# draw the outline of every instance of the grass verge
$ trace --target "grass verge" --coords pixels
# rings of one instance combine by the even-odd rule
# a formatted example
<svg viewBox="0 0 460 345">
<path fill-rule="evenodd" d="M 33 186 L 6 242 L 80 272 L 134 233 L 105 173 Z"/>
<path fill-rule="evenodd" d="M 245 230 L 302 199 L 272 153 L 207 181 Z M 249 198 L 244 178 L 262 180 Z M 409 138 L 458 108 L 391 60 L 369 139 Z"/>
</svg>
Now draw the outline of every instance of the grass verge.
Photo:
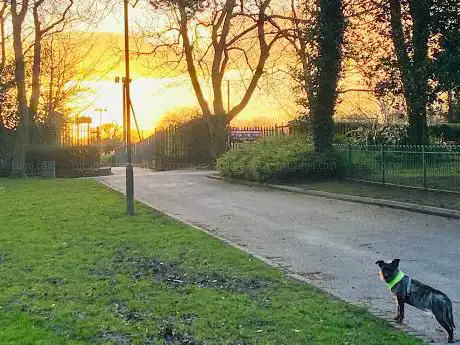
<svg viewBox="0 0 460 345">
<path fill-rule="evenodd" d="M 32 180 L 22 181 L 0 180 L 0 312 L 0 343 L 4 345 L 52 344 L 83 344 L 148 345 L 153 344 L 186 345 L 313 344 L 336 345 L 379 344 L 408 345 L 422 344 L 419 340 L 394 329 L 362 309 L 331 299 L 309 287 L 285 278 L 279 271 L 205 234 L 174 221 L 157 212 L 138 204 L 136 217 L 125 217 L 122 197 L 91 180 Z"/>
<path fill-rule="evenodd" d="M 303 183 L 289 184 L 289 185 L 308 189 L 348 195 L 365 197 L 411 203 L 425 206 L 429 206 L 456 210 L 460 210 L 460 199 L 458 194 L 443 192 L 429 191 L 386 185 L 385 186 L 376 184 L 358 182 L 343 180 L 329 180 L 325 181 L 314 181 Z"/>
</svg>

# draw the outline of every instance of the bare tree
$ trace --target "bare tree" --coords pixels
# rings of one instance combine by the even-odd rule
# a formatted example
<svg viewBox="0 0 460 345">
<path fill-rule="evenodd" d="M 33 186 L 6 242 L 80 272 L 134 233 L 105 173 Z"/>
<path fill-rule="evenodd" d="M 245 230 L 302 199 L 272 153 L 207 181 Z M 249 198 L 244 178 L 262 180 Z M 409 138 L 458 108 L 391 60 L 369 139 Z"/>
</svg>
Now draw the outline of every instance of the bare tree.
<svg viewBox="0 0 460 345">
<path fill-rule="evenodd" d="M 0 127 L 13 128 L 16 126 L 15 116 L 17 112 L 17 108 L 15 100 L 16 96 L 12 90 L 15 86 L 14 67 L 14 63 L 7 60 L 5 24 L 8 12 L 8 8 L 6 0 L 1 2 L 0 15 L 0 25 L 1 47 L 0 81 Z"/>
<path fill-rule="evenodd" d="M 12 176 L 22 177 L 26 177 L 25 156 L 26 150 L 29 140 L 29 114 L 27 104 L 26 79 L 25 70 L 25 62 L 23 44 L 23 25 L 29 6 L 29 0 L 23 0 L 20 9 L 18 6 L 17 0 L 11 0 L 11 12 L 13 31 L 13 41 L 15 60 L 15 80 L 17 88 L 18 108 L 19 116 L 18 133 L 15 148 L 12 171 Z"/>
<path fill-rule="evenodd" d="M 225 150 L 226 127 L 249 103 L 264 72 L 265 67 L 275 43 L 285 35 L 284 23 L 288 18 L 279 13 L 277 6 L 272 5 L 272 0 L 250 1 L 227 0 L 223 1 L 199 1 L 174 0 L 170 1 L 149 1 L 155 9 L 161 9 L 168 17 L 169 27 L 156 36 L 153 45 L 152 53 L 157 55 L 162 52 L 166 54 L 168 62 L 178 65 L 185 61 L 190 80 L 199 105 L 208 124 L 210 139 L 210 153 L 214 158 Z M 226 110 L 224 97 L 225 75 L 230 70 L 240 71 L 244 74 L 250 74 L 243 96 L 231 109 Z M 202 80 L 209 80 L 211 94 L 207 97 Z M 176 53 L 172 59 L 172 52 Z"/>
<path fill-rule="evenodd" d="M 93 94 L 89 88 L 84 86 L 84 81 L 103 76 L 105 71 L 98 70 L 98 66 L 102 62 L 103 58 L 102 54 L 93 55 L 95 45 L 97 39 L 91 33 L 83 34 L 77 34 L 70 32 L 51 35 L 43 41 L 42 51 L 42 66 L 41 70 L 42 84 L 44 91 L 41 97 L 42 104 L 38 109 L 38 116 L 39 120 L 48 119 L 55 112 L 65 113 L 67 118 L 73 112 L 78 110 L 71 107 L 77 99 Z M 107 69 L 111 69 L 111 65 Z"/>
<path fill-rule="evenodd" d="M 5 25 L 7 5 L 7 4 L 6 0 L 5 0 L 1 3 L 0 16 L 0 23 L 1 53 L 1 57 L 0 74 L 6 64 L 7 55 L 6 52 L 6 44 Z"/>
<path fill-rule="evenodd" d="M 42 60 L 42 41 L 47 36 L 53 35 L 58 32 L 62 32 L 69 20 L 73 20 L 69 16 L 69 12 L 74 4 L 74 0 L 55 1 L 35 0 L 33 7 L 34 35 L 33 52 L 32 79 L 32 87 L 29 108 L 29 119 L 33 125 L 37 116 L 38 107 L 40 99 L 40 83 Z"/>
</svg>

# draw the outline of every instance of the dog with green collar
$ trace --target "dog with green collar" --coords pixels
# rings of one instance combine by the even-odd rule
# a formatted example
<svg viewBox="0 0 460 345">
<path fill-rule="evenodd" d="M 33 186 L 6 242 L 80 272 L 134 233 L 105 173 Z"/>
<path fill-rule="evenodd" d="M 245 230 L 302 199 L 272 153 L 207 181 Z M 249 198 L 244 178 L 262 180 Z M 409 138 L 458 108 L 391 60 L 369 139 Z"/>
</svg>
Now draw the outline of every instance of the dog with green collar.
<svg viewBox="0 0 460 345">
<path fill-rule="evenodd" d="M 380 277 L 386 282 L 389 289 L 396 297 L 398 305 L 398 312 L 395 318 L 396 322 L 402 323 L 404 319 L 404 305 L 406 303 L 419 309 L 432 312 L 439 323 L 448 332 L 448 343 L 454 343 L 453 334 L 455 327 L 452 310 L 452 304 L 449 298 L 442 292 L 411 278 L 399 270 L 399 258 L 388 263 L 380 260 L 375 263 L 380 267 Z"/>
</svg>

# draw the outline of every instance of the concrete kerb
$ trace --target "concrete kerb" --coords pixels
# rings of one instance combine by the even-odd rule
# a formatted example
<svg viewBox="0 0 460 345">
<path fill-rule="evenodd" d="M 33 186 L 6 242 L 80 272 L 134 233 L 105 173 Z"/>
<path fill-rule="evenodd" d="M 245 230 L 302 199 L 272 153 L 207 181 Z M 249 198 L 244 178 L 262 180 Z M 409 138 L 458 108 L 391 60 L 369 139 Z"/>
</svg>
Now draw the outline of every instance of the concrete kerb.
<svg viewBox="0 0 460 345">
<path fill-rule="evenodd" d="M 393 319 L 393 315 L 385 313 L 378 309 L 370 308 L 366 305 L 362 303 L 354 303 L 346 300 L 334 292 L 324 288 L 315 281 L 291 271 L 284 266 L 260 255 L 252 251 L 246 247 L 238 244 L 200 226 L 192 223 L 180 217 L 154 205 L 144 200 L 136 199 L 136 201 L 141 203 L 148 207 L 166 215 L 167 217 L 184 224 L 194 229 L 202 232 L 234 248 L 244 252 L 250 256 L 263 262 L 269 266 L 278 269 L 285 274 L 285 276 L 298 282 L 309 285 L 312 288 L 317 291 L 325 294 L 332 299 L 338 300 L 357 307 L 366 309 L 377 318 L 387 322 L 394 328 L 405 332 L 421 340 L 426 344 L 432 343 L 423 332 L 418 331 L 407 325 L 401 324 L 397 324 Z M 120 193 L 120 194 L 125 195 L 124 190 L 113 186 L 97 178 L 97 181 L 109 188 Z"/>
<path fill-rule="evenodd" d="M 255 182 L 223 177 L 216 174 L 207 175 L 208 178 L 223 181 L 230 183 L 246 185 L 250 186 L 263 187 L 308 195 L 325 198 L 345 201 L 378 206 L 404 210 L 419 213 L 444 217 L 454 219 L 460 219 L 460 211 L 408 203 L 381 199 L 377 199 L 365 197 L 354 196 L 314 190 L 309 190 L 301 188 L 274 184 Z"/>
</svg>

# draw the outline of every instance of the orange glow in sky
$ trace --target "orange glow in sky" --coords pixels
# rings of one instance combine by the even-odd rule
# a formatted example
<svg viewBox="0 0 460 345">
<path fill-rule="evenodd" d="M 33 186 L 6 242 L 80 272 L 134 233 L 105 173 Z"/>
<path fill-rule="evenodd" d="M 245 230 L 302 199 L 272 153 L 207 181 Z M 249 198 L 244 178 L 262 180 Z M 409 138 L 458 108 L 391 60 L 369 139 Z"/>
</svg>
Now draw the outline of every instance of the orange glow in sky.
<svg viewBox="0 0 460 345">
<path fill-rule="evenodd" d="M 189 77 L 186 73 L 175 77 L 161 78 L 146 67 L 144 62 L 139 61 L 132 57 L 132 78 L 131 97 L 135 113 L 141 129 L 147 132 L 152 131 L 161 119 L 162 115 L 177 108 L 187 106 L 197 106 L 197 101 L 192 89 Z M 260 121 L 261 125 L 283 124 L 300 114 L 292 88 L 291 81 L 287 79 L 267 88 L 262 85 L 258 88 L 249 104 L 241 114 L 235 119 L 235 125 L 243 125 Z M 78 105 L 82 107 L 80 115 L 92 117 L 94 126 L 98 126 L 100 121 L 100 115 L 95 109 L 100 108 L 106 108 L 107 112 L 102 113 L 102 123 L 118 122 L 122 124 L 122 95 L 121 84 L 115 84 L 115 76 L 124 76 L 124 65 L 122 61 L 117 67 L 98 81 L 88 81 L 84 84 L 94 90 L 90 105 L 84 104 L 89 102 L 83 97 Z M 108 15 L 98 26 L 96 30 L 99 34 L 99 44 L 106 36 L 108 41 L 114 38 L 122 56 L 123 38 L 123 21 L 121 7 L 119 13 Z M 225 79 L 231 80 L 230 97 L 232 105 L 240 101 L 244 93 L 244 84 L 237 70 L 226 73 Z M 353 111 L 354 103 L 367 104 L 367 109 L 360 110 L 374 112 L 376 105 L 369 103 L 368 95 L 354 95 L 357 97 L 349 97 L 349 101 L 340 103 L 338 113 L 349 113 Z M 145 9 L 139 6 L 134 9 L 130 9 L 130 19 L 133 29 L 147 20 L 161 22 Z M 206 83 L 202 80 L 205 92 L 211 93 L 209 89 L 205 87 Z M 227 98 L 227 90 L 225 85 L 223 97 Z M 208 101 L 212 102 L 212 97 L 207 97 Z"/>
</svg>

